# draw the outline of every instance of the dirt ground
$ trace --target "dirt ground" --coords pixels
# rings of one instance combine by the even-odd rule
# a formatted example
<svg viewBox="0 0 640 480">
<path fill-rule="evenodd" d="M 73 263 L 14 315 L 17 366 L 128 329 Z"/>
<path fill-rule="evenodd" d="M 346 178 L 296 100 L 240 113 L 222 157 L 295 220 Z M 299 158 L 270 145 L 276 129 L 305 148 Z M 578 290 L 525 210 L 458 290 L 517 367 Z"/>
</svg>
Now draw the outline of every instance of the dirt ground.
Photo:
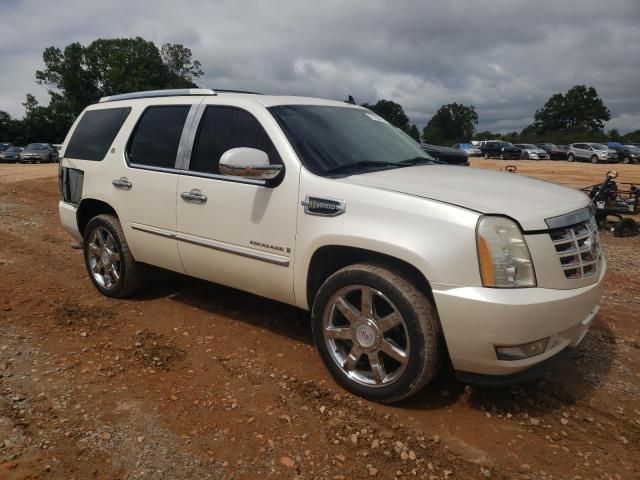
<svg viewBox="0 0 640 480">
<path fill-rule="evenodd" d="M 56 165 L 0 165 L 0 480 L 33 479 L 356 479 L 361 478 L 492 479 L 640 479 L 640 237 L 624 240 L 603 232 L 602 239 L 609 266 L 602 309 L 585 341 L 556 370 L 537 381 L 504 389 L 477 388 L 458 383 L 448 370 L 416 397 L 390 407 L 367 402 L 348 394 L 334 384 L 313 348 L 307 313 L 234 290 L 169 273 L 154 272 L 144 292 L 129 300 L 113 300 L 100 296 L 87 277 L 80 250 L 70 249 L 70 238 L 60 229 L 57 211 Z M 473 160 L 475 167 L 498 169 L 515 162 L 520 173 L 579 187 L 599 181 L 611 166 L 544 161 L 509 162 Z M 620 180 L 640 182 L 640 165 L 619 165 Z"/>
</svg>

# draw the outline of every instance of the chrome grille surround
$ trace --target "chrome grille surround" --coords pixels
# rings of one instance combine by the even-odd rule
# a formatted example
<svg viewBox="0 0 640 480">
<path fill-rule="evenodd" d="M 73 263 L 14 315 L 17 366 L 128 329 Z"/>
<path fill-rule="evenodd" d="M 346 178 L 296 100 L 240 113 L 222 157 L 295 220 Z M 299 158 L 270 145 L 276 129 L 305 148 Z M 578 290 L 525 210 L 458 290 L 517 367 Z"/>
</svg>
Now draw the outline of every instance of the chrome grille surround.
<svg viewBox="0 0 640 480">
<path fill-rule="evenodd" d="M 549 234 L 564 273 L 567 279 L 583 279 L 597 274 L 601 256 L 601 251 L 596 220 L 593 215 L 593 208 L 589 207 L 563 216 L 547 220 L 547 224 L 551 227 Z M 564 226 L 560 226 L 564 219 L 573 223 Z"/>
</svg>

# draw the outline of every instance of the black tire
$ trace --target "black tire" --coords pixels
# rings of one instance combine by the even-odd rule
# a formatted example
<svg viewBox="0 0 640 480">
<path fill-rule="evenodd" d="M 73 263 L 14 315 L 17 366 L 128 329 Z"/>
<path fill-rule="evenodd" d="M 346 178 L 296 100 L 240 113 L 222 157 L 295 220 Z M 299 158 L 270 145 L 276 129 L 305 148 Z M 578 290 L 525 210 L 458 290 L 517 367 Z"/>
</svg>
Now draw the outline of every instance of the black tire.
<svg viewBox="0 0 640 480">
<path fill-rule="evenodd" d="M 523 159 L 528 160 L 529 160 L 529 155 L 530 154 L 526 153 L 524 154 L 523 155 Z"/>
<path fill-rule="evenodd" d="M 597 155 L 593 155 L 590 159 L 591 163 L 593 164 L 597 164 L 598 162 L 598 157 Z"/>
<path fill-rule="evenodd" d="M 567 157 L 567 161 L 572 162 L 574 162 L 575 158 L 574 154 L 569 153 Z"/>
<path fill-rule="evenodd" d="M 83 239 L 83 249 L 86 268 L 90 278 L 96 288 L 105 296 L 115 298 L 124 298 L 133 294 L 139 286 L 139 281 L 141 274 L 141 267 L 134 259 L 129 248 L 120 223 L 116 216 L 105 214 L 101 214 L 91 219 L 85 229 Z M 96 279 L 92 271 L 89 258 L 90 254 L 90 245 L 94 232 L 97 228 L 101 228 L 109 232 L 115 241 L 120 260 L 119 261 L 119 278 L 109 287 L 100 284 Z"/>
<path fill-rule="evenodd" d="M 505 160 L 505 155 L 504 153 L 500 153 L 499 157 L 501 161 L 502 160 Z"/>
<path fill-rule="evenodd" d="M 490 156 L 488 152 L 485 152 L 483 156 L 484 156 L 484 159 L 490 159 Z"/>
<path fill-rule="evenodd" d="M 325 365 L 338 383 L 347 390 L 369 400 L 385 403 L 395 402 L 414 395 L 428 383 L 437 373 L 441 365 L 442 349 L 441 331 L 436 309 L 408 277 L 392 268 L 378 263 L 362 263 L 345 267 L 329 277 L 320 288 L 314 300 L 312 311 L 312 327 L 315 344 Z M 395 379 L 387 384 L 373 386 L 365 385 L 351 378 L 347 374 L 332 356 L 325 341 L 323 322 L 326 309 L 331 307 L 330 301 L 338 291 L 351 287 L 365 286 L 378 291 L 390 300 L 402 317 L 407 335 L 408 354 L 404 371 Z"/>
<path fill-rule="evenodd" d="M 630 157 L 626 156 L 625 158 L 624 156 L 622 163 L 625 164 L 630 164 L 631 162 L 631 161 Z"/>
</svg>

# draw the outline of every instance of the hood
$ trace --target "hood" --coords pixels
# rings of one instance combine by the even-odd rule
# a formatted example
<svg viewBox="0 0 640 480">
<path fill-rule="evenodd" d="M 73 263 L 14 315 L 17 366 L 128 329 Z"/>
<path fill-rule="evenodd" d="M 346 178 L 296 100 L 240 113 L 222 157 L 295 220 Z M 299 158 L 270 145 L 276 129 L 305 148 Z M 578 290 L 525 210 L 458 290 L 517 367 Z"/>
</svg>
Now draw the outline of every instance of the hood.
<svg viewBox="0 0 640 480">
<path fill-rule="evenodd" d="M 499 214 L 506 215 L 518 221 L 524 230 L 544 230 L 548 229 L 544 220 L 580 209 L 590 204 L 588 197 L 580 191 L 517 174 L 498 172 L 474 168 L 462 168 L 444 165 L 426 165 L 352 175 L 338 180 L 343 182 L 425 198 L 458 206 L 486 214 Z"/>
</svg>

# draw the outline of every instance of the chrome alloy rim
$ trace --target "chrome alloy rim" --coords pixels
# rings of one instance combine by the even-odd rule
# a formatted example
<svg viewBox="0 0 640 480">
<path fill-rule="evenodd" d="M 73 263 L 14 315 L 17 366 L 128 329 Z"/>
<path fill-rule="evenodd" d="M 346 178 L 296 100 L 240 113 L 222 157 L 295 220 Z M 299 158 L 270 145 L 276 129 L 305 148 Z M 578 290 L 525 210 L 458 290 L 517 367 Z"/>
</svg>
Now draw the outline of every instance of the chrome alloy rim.
<svg viewBox="0 0 640 480">
<path fill-rule="evenodd" d="M 113 236 L 108 230 L 102 227 L 95 227 L 92 232 L 89 239 L 88 250 L 88 260 L 90 269 L 94 279 L 100 285 L 105 288 L 111 288 L 117 284 L 120 278 L 121 272 L 121 264 L 120 255 L 117 245 Z"/>
<path fill-rule="evenodd" d="M 330 298 L 325 309 L 323 319 L 323 334 L 326 346 L 333 360 L 346 376 L 360 384 L 374 387 L 385 386 L 397 380 L 406 369 L 409 357 L 409 337 L 406 323 L 395 305 L 382 293 L 369 287 L 360 285 L 352 285 L 339 290 Z"/>
</svg>

